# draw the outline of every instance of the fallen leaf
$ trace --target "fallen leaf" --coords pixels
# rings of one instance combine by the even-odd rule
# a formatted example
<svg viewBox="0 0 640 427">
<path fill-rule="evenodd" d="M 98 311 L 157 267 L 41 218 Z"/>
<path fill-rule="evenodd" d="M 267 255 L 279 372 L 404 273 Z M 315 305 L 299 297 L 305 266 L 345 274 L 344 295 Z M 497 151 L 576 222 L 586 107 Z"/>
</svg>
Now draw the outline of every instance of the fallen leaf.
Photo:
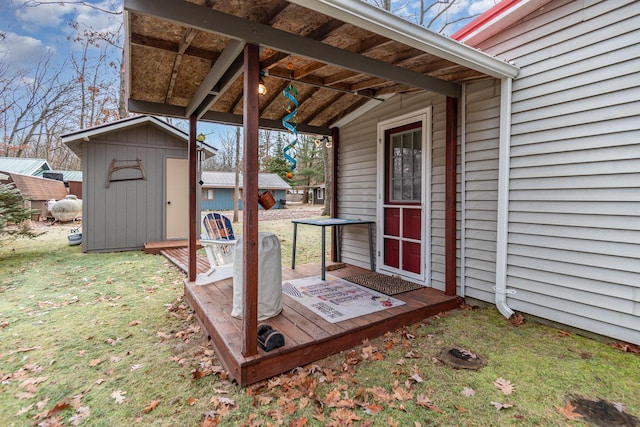
<svg viewBox="0 0 640 427">
<path fill-rule="evenodd" d="M 158 406 L 161 401 L 160 399 L 157 399 L 150 402 L 144 407 L 143 411 L 144 413 L 148 413 L 155 409 Z"/>
<path fill-rule="evenodd" d="M 382 406 L 378 404 L 372 404 L 370 405 L 363 405 L 364 412 L 369 415 L 373 415 L 377 414 L 383 410 Z"/>
<path fill-rule="evenodd" d="M 94 367 L 104 362 L 104 359 L 92 359 L 94 360 L 90 360 L 89 365 L 90 367 Z"/>
<path fill-rule="evenodd" d="M 303 427 L 307 425 L 308 421 L 308 419 L 304 417 L 299 418 L 290 420 L 289 424 L 287 425 L 290 427 Z"/>
<path fill-rule="evenodd" d="M 129 322 L 128 326 L 135 326 L 140 324 L 141 322 L 139 320 L 135 320 L 130 322 Z"/>
<path fill-rule="evenodd" d="M 462 413 L 464 413 L 468 411 L 467 409 L 459 405 L 454 405 L 457 410 Z"/>
<path fill-rule="evenodd" d="M 475 395 L 476 394 L 475 390 L 472 389 L 467 387 L 464 387 L 461 393 L 463 396 L 467 397 L 471 397 Z"/>
<path fill-rule="evenodd" d="M 417 373 L 412 374 L 411 377 L 416 383 L 422 383 L 423 381 L 423 380 L 419 373 L 415 372 Z"/>
<path fill-rule="evenodd" d="M 394 396 L 397 400 L 403 401 L 410 400 L 413 398 L 413 394 L 410 392 L 406 390 L 401 387 L 398 386 L 393 388 Z"/>
<path fill-rule="evenodd" d="M 512 404 L 497 402 L 493 402 L 492 400 L 491 404 L 499 411 L 502 409 L 513 407 L 513 405 Z"/>
<path fill-rule="evenodd" d="M 514 391 L 515 387 L 509 380 L 506 380 L 501 377 L 492 383 L 499 389 L 506 395 L 510 395 Z"/>
<path fill-rule="evenodd" d="M 511 324 L 517 327 L 517 326 L 521 326 L 525 321 L 525 319 L 523 315 L 521 314 L 515 314 L 511 316 L 509 320 Z"/>
<path fill-rule="evenodd" d="M 95 383 L 99 385 L 105 382 L 106 381 L 102 378 L 99 378 Z"/>
<path fill-rule="evenodd" d="M 199 425 L 202 427 L 213 427 L 217 426 L 219 422 L 219 418 L 217 417 L 206 417 L 204 421 Z"/>
<path fill-rule="evenodd" d="M 568 419 L 571 420 L 576 420 L 583 417 L 581 414 L 574 412 L 575 407 L 569 402 L 567 402 L 565 407 L 555 406 L 556 410 L 559 412 Z"/>
<path fill-rule="evenodd" d="M 141 364 L 136 364 L 132 365 L 130 369 L 131 371 L 135 371 L 141 369 L 143 365 Z"/>
<path fill-rule="evenodd" d="M 56 404 L 55 406 L 48 411 L 46 416 L 47 418 L 51 417 L 57 413 L 66 409 L 70 407 L 70 405 L 66 399 L 64 399 Z"/>
<path fill-rule="evenodd" d="M 195 405 L 198 401 L 199 400 L 191 396 L 187 399 L 187 403 L 190 407 L 191 406 Z"/>
<path fill-rule="evenodd" d="M 440 413 L 442 412 L 442 410 L 434 404 L 431 401 L 428 397 L 422 395 L 418 395 L 416 398 L 416 402 L 418 405 Z"/>
<path fill-rule="evenodd" d="M 71 417 L 69 421 L 69 423 L 73 426 L 77 426 L 81 424 L 85 419 L 89 417 L 90 413 L 90 408 L 86 406 L 82 406 L 84 407 L 79 407 L 76 411 Z"/>
<path fill-rule="evenodd" d="M 110 397 L 114 399 L 116 403 L 121 404 L 125 401 L 126 398 L 125 397 L 126 392 L 124 391 L 116 390 L 118 391 L 113 391 L 110 396 Z"/>
</svg>

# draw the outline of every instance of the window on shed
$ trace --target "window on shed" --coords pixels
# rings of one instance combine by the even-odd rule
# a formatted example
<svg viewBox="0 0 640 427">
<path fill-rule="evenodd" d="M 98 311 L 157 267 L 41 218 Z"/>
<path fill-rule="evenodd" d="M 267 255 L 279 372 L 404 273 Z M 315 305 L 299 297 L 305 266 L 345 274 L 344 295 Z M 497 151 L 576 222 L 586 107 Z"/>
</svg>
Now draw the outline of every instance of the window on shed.
<svg viewBox="0 0 640 427">
<path fill-rule="evenodd" d="M 214 189 L 202 189 L 202 199 L 207 200 L 214 200 Z"/>
</svg>

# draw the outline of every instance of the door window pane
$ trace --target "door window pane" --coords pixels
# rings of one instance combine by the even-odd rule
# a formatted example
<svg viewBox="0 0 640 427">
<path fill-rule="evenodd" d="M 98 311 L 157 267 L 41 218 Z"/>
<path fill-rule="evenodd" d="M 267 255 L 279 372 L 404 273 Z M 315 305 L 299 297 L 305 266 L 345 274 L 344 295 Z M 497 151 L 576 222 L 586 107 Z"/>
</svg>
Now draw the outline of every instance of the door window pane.
<svg viewBox="0 0 640 427">
<path fill-rule="evenodd" d="M 391 201 L 400 202 L 421 202 L 422 198 L 422 134 L 421 129 L 413 129 L 391 135 L 391 141 L 389 153 L 390 171 Z"/>
</svg>

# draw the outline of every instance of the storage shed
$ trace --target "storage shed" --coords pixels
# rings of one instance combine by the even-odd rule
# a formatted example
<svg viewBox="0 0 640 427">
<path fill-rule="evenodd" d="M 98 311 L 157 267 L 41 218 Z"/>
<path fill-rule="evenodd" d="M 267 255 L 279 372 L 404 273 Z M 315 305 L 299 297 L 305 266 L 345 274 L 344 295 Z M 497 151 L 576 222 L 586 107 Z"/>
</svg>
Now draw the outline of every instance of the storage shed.
<svg viewBox="0 0 640 427">
<path fill-rule="evenodd" d="M 202 173 L 202 202 L 201 207 L 203 211 L 208 210 L 234 210 L 235 172 L 202 172 Z M 260 173 L 258 176 L 258 185 L 259 191 L 263 191 L 267 190 L 271 191 L 276 203 L 273 208 L 281 209 L 286 207 L 286 192 L 292 188 L 278 175 L 274 173 Z M 239 210 L 243 209 L 242 193 L 243 183 L 242 175 L 239 175 L 241 195 L 240 193 Z"/>
<path fill-rule="evenodd" d="M 141 249 L 146 242 L 187 238 L 188 225 L 188 208 L 187 195 L 184 189 L 187 184 L 187 135 L 179 129 L 152 116 L 137 116 L 64 135 L 61 140 L 82 159 L 83 238 L 82 247 L 83 252 L 118 251 Z"/>
</svg>

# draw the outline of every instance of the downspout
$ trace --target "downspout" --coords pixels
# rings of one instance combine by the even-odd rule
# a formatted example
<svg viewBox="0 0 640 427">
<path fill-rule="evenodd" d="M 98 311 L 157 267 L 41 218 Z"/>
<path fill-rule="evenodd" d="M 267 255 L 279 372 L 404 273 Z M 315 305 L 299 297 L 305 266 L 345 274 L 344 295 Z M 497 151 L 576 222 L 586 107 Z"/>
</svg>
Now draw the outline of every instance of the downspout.
<svg viewBox="0 0 640 427">
<path fill-rule="evenodd" d="M 465 298 L 466 282 L 466 84 L 462 84 L 461 93 L 460 119 L 461 167 L 461 222 L 460 275 L 460 297 Z"/>
<path fill-rule="evenodd" d="M 509 195 L 511 116 L 512 90 L 512 78 L 502 78 L 501 83 L 500 128 L 499 145 L 499 165 L 497 223 L 496 256 L 496 284 L 493 288 L 495 292 L 495 303 L 502 316 L 509 318 L 515 313 L 507 304 L 507 294 L 515 294 L 514 290 L 507 290 L 507 260 Z"/>
</svg>

